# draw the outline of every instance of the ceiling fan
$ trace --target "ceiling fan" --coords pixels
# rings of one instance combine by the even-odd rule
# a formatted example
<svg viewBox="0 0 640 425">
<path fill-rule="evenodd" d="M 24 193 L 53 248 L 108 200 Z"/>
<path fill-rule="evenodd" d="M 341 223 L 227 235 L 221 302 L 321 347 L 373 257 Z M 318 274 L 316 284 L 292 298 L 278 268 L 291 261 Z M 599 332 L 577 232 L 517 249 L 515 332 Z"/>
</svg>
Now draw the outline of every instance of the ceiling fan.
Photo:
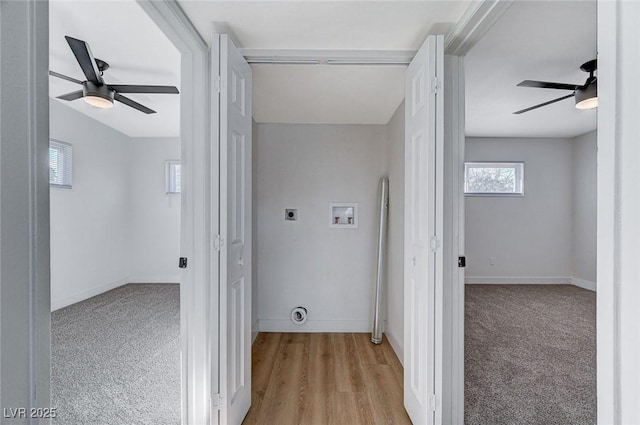
<svg viewBox="0 0 640 425">
<path fill-rule="evenodd" d="M 171 86 L 143 85 L 112 85 L 105 83 L 102 77 L 105 71 L 109 68 L 109 63 L 93 57 L 88 43 L 65 35 L 67 41 L 79 64 L 87 80 L 83 81 L 49 70 L 50 75 L 82 85 L 82 90 L 72 92 L 56 97 L 63 100 L 71 101 L 82 98 L 90 105 L 100 108 L 111 108 L 115 100 L 147 114 L 157 113 L 155 111 L 122 95 L 121 93 L 170 94 L 179 94 L 178 88 Z"/>
<path fill-rule="evenodd" d="M 575 106 L 579 109 L 592 109 L 598 107 L 597 86 L 597 77 L 593 75 L 597 68 L 597 60 L 593 59 L 583 64 L 579 69 L 590 74 L 583 85 L 566 84 L 562 83 L 547 82 L 527 80 L 521 82 L 516 86 L 523 87 L 544 88 L 566 90 L 573 90 L 571 94 L 540 104 L 514 112 L 512 114 L 519 114 L 533 110 L 571 97 L 575 97 Z"/>
</svg>

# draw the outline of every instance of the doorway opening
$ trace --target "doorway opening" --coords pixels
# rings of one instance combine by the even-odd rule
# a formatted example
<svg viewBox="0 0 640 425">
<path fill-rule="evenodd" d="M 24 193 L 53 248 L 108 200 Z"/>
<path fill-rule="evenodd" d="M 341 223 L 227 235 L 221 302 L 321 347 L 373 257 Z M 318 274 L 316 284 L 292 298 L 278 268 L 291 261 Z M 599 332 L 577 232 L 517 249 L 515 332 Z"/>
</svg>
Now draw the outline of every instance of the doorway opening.
<svg viewBox="0 0 640 425">
<path fill-rule="evenodd" d="M 253 228 L 254 232 L 253 319 L 254 350 L 253 403 L 245 424 L 270 412 L 269 421 L 282 422 L 292 413 L 320 421 L 331 414 L 327 409 L 338 408 L 353 423 L 363 423 L 363 414 L 379 417 L 389 414 L 408 421 L 402 405 L 402 373 L 398 340 L 402 341 L 403 295 L 402 266 L 404 167 L 404 66 L 298 66 L 253 64 L 254 85 L 253 166 Z M 382 347 L 370 343 L 372 300 L 375 281 L 379 179 L 387 174 L 390 180 L 389 235 L 389 281 L 386 331 Z M 297 392 L 302 377 L 310 396 L 289 411 L 273 407 L 289 398 L 287 391 Z M 376 378 L 384 382 L 390 396 L 381 401 L 367 389 L 377 387 Z M 305 307 L 307 316 L 303 325 L 291 319 L 292 310 Z M 279 378 L 288 381 L 292 386 L 267 391 Z M 360 106 L 365 98 L 373 105 L 364 112 Z M 341 207 L 352 215 L 341 217 L 338 212 Z M 296 211 L 292 219 L 285 214 L 288 210 Z M 385 103 L 382 96 L 392 97 Z"/>
<path fill-rule="evenodd" d="M 465 251 L 467 263 L 465 284 L 465 424 L 501 423 L 513 420 L 536 422 L 596 423 L 596 207 L 597 145 L 596 110 L 576 110 L 571 90 L 517 87 L 522 80 L 537 80 L 582 85 L 588 75 L 579 69 L 581 64 L 596 58 L 596 2 L 563 2 L 541 5 L 526 2 L 512 5 L 465 57 L 466 90 L 465 205 Z M 488 94 L 506 100 L 496 107 L 484 101 Z M 559 101 L 520 113 L 524 109 L 553 99 Z"/>
<path fill-rule="evenodd" d="M 181 419 L 181 292 L 178 264 L 181 236 L 180 97 L 174 94 L 129 91 L 124 98 L 118 96 L 110 109 L 97 109 L 79 98 L 72 100 L 58 97 L 79 88 L 76 82 L 52 74 L 50 78 L 50 146 L 52 363 L 51 383 L 52 403 L 57 413 L 53 423 L 179 423 Z M 180 53 L 136 2 L 120 2 L 111 4 L 54 2 L 50 6 L 50 70 L 81 82 L 89 79 L 64 36 L 84 41 L 90 46 L 90 54 L 110 64 L 100 77 L 111 86 L 124 84 L 180 87 Z M 125 26 L 144 29 L 134 41 L 112 25 L 116 21 Z"/>
</svg>

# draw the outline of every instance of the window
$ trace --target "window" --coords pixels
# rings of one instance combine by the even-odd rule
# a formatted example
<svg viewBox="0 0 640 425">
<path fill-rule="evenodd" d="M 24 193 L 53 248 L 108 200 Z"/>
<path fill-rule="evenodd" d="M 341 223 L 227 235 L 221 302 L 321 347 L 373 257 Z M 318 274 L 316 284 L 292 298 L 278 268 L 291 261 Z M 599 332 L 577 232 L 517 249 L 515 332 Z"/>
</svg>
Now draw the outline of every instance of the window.
<svg viewBox="0 0 640 425">
<path fill-rule="evenodd" d="M 465 194 L 476 195 L 523 195 L 524 169 L 524 163 L 520 162 L 467 162 L 465 165 Z"/>
<path fill-rule="evenodd" d="M 177 194 L 181 192 L 181 176 L 180 161 L 176 160 L 167 160 L 166 163 L 166 194 Z"/>
<path fill-rule="evenodd" d="M 72 145 L 62 142 L 54 140 L 50 140 L 49 151 L 49 181 L 51 186 L 70 189 L 72 186 Z"/>
</svg>

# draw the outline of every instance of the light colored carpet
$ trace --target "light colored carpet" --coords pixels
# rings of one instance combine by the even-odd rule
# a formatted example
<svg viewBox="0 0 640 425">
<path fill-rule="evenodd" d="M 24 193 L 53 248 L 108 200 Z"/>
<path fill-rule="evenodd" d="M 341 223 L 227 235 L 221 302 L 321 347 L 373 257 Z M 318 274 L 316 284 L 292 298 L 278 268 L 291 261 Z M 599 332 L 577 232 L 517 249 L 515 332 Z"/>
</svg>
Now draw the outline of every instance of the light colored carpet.
<svg viewBox="0 0 640 425">
<path fill-rule="evenodd" d="M 129 284 L 52 313 L 52 406 L 57 408 L 57 418 L 52 422 L 56 425 L 180 425 L 180 337 L 179 284 Z"/>
<path fill-rule="evenodd" d="M 592 425 L 596 423 L 596 348 L 595 293 L 569 285 L 466 285 L 465 294 L 465 425 Z"/>
</svg>

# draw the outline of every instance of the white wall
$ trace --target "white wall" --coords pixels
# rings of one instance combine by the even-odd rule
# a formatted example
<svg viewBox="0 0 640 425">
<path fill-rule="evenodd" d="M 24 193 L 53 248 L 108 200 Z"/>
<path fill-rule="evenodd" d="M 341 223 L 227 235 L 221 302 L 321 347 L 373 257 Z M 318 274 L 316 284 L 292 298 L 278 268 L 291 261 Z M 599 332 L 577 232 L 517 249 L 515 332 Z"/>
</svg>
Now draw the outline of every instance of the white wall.
<svg viewBox="0 0 640 425">
<path fill-rule="evenodd" d="M 129 219 L 131 211 L 129 192 L 123 189 L 128 186 L 130 173 L 127 151 L 130 141 L 128 137 L 54 100 L 50 100 L 50 133 L 53 138 L 73 145 L 73 189 L 51 189 L 51 289 L 53 309 L 76 302 L 126 283 L 130 272 L 130 248 L 131 228 Z"/>
<path fill-rule="evenodd" d="M 465 157 L 467 161 L 525 161 L 524 197 L 466 197 L 466 229 L 467 283 L 567 283 L 572 273 L 572 173 L 572 139 L 551 139 L 467 138 Z M 492 257 L 494 264 L 489 264 Z"/>
<path fill-rule="evenodd" d="M 53 310 L 82 300 L 129 282 L 178 282 L 177 258 L 179 253 L 180 196 L 164 194 L 164 160 L 179 159 L 179 140 L 175 138 L 167 139 L 130 138 L 54 100 L 50 100 L 50 137 L 73 145 L 73 189 L 51 189 L 51 305 Z"/>
<path fill-rule="evenodd" d="M 177 266 L 180 250 L 180 210 L 181 196 L 177 194 L 165 194 L 165 161 L 171 159 L 180 160 L 180 138 L 132 138 L 127 146 L 130 158 L 129 198 L 131 251 L 129 282 L 179 283 L 179 270 Z"/>
<path fill-rule="evenodd" d="M 400 360 L 403 358 L 404 330 L 404 183 L 404 101 L 398 108 L 387 125 L 388 135 L 387 155 L 388 163 L 389 191 L 389 212 L 386 290 L 386 320 L 385 333 Z"/>
<path fill-rule="evenodd" d="M 578 284 L 595 289 L 596 275 L 596 256 L 597 198 L 597 132 L 593 131 L 573 139 L 573 229 L 572 252 L 572 276 Z"/>
<path fill-rule="evenodd" d="M 381 125 L 310 125 L 258 124 L 255 168 L 257 201 L 254 211 L 257 215 L 257 253 L 258 317 L 261 331 L 370 331 L 370 316 L 375 276 L 377 225 L 377 203 L 379 179 L 386 171 L 386 127 Z M 329 229 L 329 202 L 359 202 L 359 229 Z M 309 314 L 306 325 L 294 325 L 290 319 L 291 309 L 299 305 L 308 307 Z M 298 208 L 299 220 L 295 222 L 284 221 L 284 208 Z"/>
</svg>

